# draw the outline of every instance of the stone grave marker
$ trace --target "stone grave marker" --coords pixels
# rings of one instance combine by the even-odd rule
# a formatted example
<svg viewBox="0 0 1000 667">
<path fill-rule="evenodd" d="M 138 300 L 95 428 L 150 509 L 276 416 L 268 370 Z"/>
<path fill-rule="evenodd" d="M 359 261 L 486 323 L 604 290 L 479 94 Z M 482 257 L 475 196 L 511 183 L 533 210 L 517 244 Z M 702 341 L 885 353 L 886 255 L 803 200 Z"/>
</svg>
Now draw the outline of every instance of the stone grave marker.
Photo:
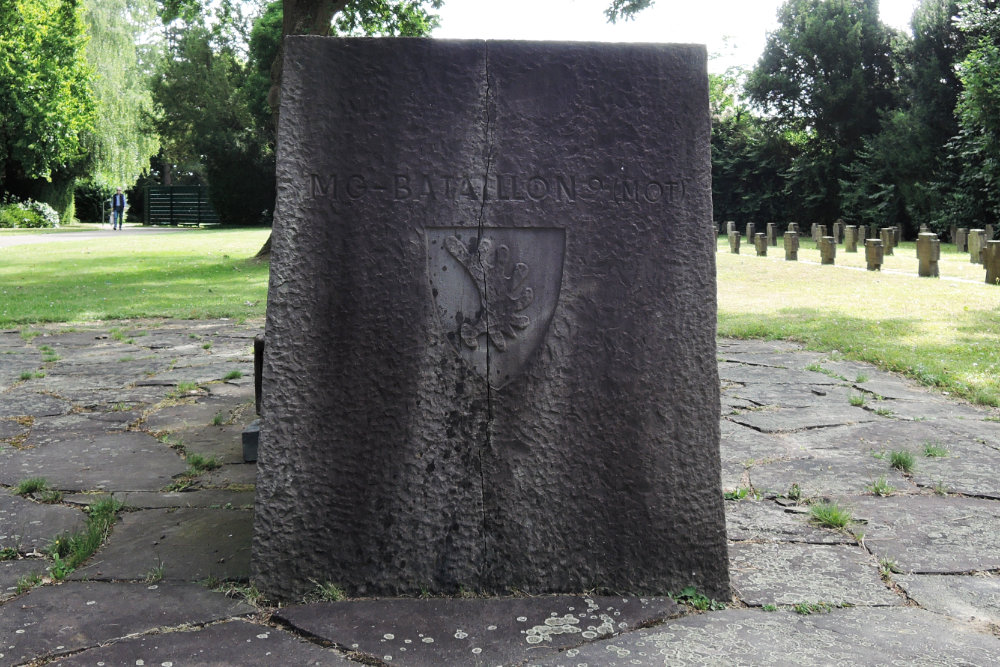
<svg viewBox="0 0 1000 667">
<path fill-rule="evenodd" d="M 716 295 L 706 51 L 700 46 L 298 37 L 287 37 L 278 136 L 277 199 L 268 303 L 251 581 L 274 599 L 294 599 L 327 580 L 358 596 L 475 591 L 580 592 L 600 587 L 623 593 L 665 593 L 691 586 L 718 600 L 730 598 L 719 450 L 719 384 L 716 356 Z M 580 152 L 579 137 L 595 137 L 595 144 Z"/>
<path fill-rule="evenodd" d="M 740 254 L 740 244 L 741 236 L 738 232 L 734 232 L 730 234 L 728 238 L 729 242 L 730 250 L 732 254 Z"/>
<path fill-rule="evenodd" d="M 982 254 L 986 243 L 985 230 L 981 229 L 971 229 L 968 234 L 967 241 L 968 247 L 968 251 L 970 255 L 970 262 L 974 264 L 983 264 L 983 259 Z"/>
<path fill-rule="evenodd" d="M 1000 285 L 1000 240 L 992 240 L 987 242 L 982 254 L 983 256 L 983 263 L 986 269 L 986 283 L 993 285 Z"/>
<path fill-rule="evenodd" d="M 883 255 L 893 255 L 894 235 L 893 229 L 890 227 L 880 229 L 880 238 L 882 251 Z M 881 260 L 880 258 L 879 264 L 881 264 Z"/>
<path fill-rule="evenodd" d="M 845 252 L 855 253 L 857 252 L 858 226 L 849 225 L 844 228 L 844 240 Z"/>
<path fill-rule="evenodd" d="M 842 240 L 843 228 L 843 223 L 839 221 L 833 224 L 832 231 L 832 235 L 835 239 L 835 243 L 839 244 Z"/>
<path fill-rule="evenodd" d="M 794 234 L 799 234 L 800 232 L 799 226 L 797 222 L 789 222 L 786 231 L 796 233 Z"/>
<path fill-rule="evenodd" d="M 968 235 L 968 228 L 957 228 L 956 233 L 954 237 L 957 251 L 960 252 L 968 252 L 968 247 L 967 243 Z"/>
<path fill-rule="evenodd" d="M 939 277 L 939 272 L 938 264 L 940 257 L 940 242 L 936 234 L 928 232 L 923 232 L 918 235 L 916 246 L 916 250 L 918 261 L 918 275 L 922 277 Z"/>
<path fill-rule="evenodd" d="M 750 241 L 755 240 L 756 228 L 756 224 L 751 222 L 746 224 L 745 229 L 746 234 L 746 238 Z"/>
<path fill-rule="evenodd" d="M 984 227 L 986 241 L 994 240 L 994 226 L 991 224 L 986 224 Z"/>
<path fill-rule="evenodd" d="M 762 233 L 757 233 L 754 237 L 755 248 L 757 256 L 766 256 L 768 244 L 766 234 Z"/>
<path fill-rule="evenodd" d="M 949 230 L 949 239 L 952 243 L 956 243 L 957 233 L 958 228 L 956 224 L 951 224 Z"/>
<path fill-rule="evenodd" d="M 799 242 L 798 233 L 794 231 L 787 231 L 783 236 L 783 242 L 786 261 L 797 261 L 797 254 L 799 246 Z"/>
<path fill-rule="evenodd" d="M 820 240 L 821 264 L 826 265 L 833 265 L 835 260 L 837 245 L 835 237 L 831 236 L 823 236 Z"/>
<path fill-rule="evenodd" d="M 921 224 L 919 229 L 919 233 L 930 233 L 930 230 L 927 224 Z"/>
<path fill-rule="evenodd" d="M 895 225 L 891 227 L 893 234 L 893 247 L 898 246 L 902 240 L 902 234 L 900 225 Z"/>
<path fill-rule="evenodd" d="M 880 270 L 883 262 L 883 239 L 865 239 L 865 252 L 866 256 L 867 270 L 872 271 Z"/>
<path fill-rule="evenodd" d="M 735 221 L 727 221 L 726 225 L 727 231 L 727 236 L 730 236 L 735 233 L 736 229 L 736 225 Z"/>
<path fill-rule="evenodd" d="M 777 246 L 777 224 L 772 222 L 766 223 L 766 233 L 767 241 L 768 245 L 773 246 Z"/>
</svg>

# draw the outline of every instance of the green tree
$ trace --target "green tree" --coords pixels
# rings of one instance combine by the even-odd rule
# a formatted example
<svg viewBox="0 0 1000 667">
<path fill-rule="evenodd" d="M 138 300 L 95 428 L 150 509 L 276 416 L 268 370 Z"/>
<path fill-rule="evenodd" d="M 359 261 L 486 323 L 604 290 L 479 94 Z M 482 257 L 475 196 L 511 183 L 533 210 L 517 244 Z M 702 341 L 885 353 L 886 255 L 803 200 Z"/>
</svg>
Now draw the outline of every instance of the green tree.
<svg viewBox="0 0 1000 667">
<path fill-rule="evenodd" d="M 779 28 L 769 35 L 764 52 L 748 80 L 747 91 L 756 104 L 789 131 L 800 134 L 806 139 L 801 152 L 787 173 L 787 189 L 801 194 L 804 214 L 816 221 L 832 221 L 841 215 L 839 185 L 863 144 L 863 139 L 879 131 L 880 112 L 896 107 L 898 95 L 892 45 L 895 33 L 879 21 L 878 0 L 789 0 L 778 10 Z"/>
<path fill-rule="evenodd" d="M 87 138 L 95 129 L 95 104 L 90 85 L 92 71 L 85 59 L 84 50 L 87 40 L 80 0 L 0 0 L 0 28 L 4 37 L 0 40 L 0 186 L 4 191 L 45 201 L 52 205 L 64 220 L 73 216 L 73 185 L 87 163 Z"/>
<path fill-rule="evenodd" d="M 149 166 L 149 158 L 157 153 L 159 145 L 157 136 L 149 132 L 145 121 L 153 109 L 148 73 L 144 68 L 142 45 L 156 20 L 155 6 L 152 0 L 88 0 L 85 17 L 90 37 L 86 50 L 86 57 L 94 73 L 92 85 L 96 106 L 96 119 L 93 133 L 85 138 L 90 157 L 89 178 L 91 183 L 101 189 L 110 190 L 117 186 L 130 186 Z"/>
</svg>

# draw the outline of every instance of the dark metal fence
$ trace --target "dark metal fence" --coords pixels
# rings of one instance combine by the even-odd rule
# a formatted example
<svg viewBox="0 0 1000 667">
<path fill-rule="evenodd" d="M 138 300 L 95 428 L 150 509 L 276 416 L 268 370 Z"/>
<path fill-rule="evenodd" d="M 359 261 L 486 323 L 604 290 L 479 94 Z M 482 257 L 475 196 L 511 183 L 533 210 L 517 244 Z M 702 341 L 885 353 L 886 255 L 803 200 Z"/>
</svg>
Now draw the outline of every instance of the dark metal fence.
<svg viewBox="0 0 1000 667">
<path fill-rule="evenodd" d="M 215 224 L 219 222 L 218 217 L 210 203 L 208 195 L 208 188 L 204 186 L 148 186 L 146 190 L 145 214 L 144 221 L 146 225 L 190 225 Z"/>
</svg>

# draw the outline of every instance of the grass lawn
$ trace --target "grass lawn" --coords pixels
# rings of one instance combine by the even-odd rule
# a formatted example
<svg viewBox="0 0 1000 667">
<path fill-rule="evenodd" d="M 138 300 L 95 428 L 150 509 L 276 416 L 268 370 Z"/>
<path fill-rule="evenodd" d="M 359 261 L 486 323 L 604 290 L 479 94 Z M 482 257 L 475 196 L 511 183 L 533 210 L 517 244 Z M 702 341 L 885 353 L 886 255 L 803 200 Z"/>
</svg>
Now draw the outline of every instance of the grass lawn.
<svg viewBox="0 0 1000 667">
<path fill-rule="evenodd" d="M 265 313 L 268 265 L 251 259 L 270 233 L 267 228 L 214 230 L 194 229 L 147 236 L 114 236 L 114 231 L 96 240 L 67 240 L 0 248 L 0 327 L 39 322 L 65 322 L 146 317 L 199 318 L 258 317 Z"/>
<path fill-rule="evenodd" d="M 942 276 L 956 276 L 962 280 L 919 278 L 913 243 L 897 246 L 894 257 L 887 257 L 881 273 L 844 267 L 864 267 L 864 253 L 848 254 L 839 246 L 835 266 L 822 266 L 813 242 L 803 241 L 798 262 L 785 262 L 782 247 L 770 247 L 768 257 L 756 257 L 753 248 L 741 247 L 741 255 L 730 254 L 726 238 L 721 237 L 718 252 L 719 334 L 723 336 L 791 339 L 805 343 L 810 349 L 835 352 L 845 358 L 874 363 L 885 369 L 902 372 L 927 384 L 985 405 L 1000 406 L 1000 286 L 985 285 L 985 269 L 969 262 L 968 255 L 955 253 L 952 246 L 943 243 L 939 268 Z"/>
</svg>

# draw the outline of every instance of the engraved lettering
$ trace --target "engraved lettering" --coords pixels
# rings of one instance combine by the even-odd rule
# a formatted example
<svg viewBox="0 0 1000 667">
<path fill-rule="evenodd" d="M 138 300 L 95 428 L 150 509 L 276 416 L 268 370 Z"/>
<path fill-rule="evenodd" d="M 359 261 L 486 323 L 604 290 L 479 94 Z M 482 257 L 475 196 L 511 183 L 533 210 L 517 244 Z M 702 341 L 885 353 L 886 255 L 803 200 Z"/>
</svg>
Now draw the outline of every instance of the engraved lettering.
<svg viewBox="0 0 1000 667">
<path fill-rule="evenodd" d="M 663 188 L 658 182 L 652 181 L 645 186 L 644 197 L 647 202 L 654 203 L 659 201 L 663 195 Z"/>
<path fill-rule="evenodd" d="M 479 198 L 473 185 L 469 177 L 463 177 L 459 192 L 459 195 L 466 197 L 466 198 L 478 201 Z"/>
<path fill-rule="evenodd" d="M 529 198 L 533 201 L 540 201 L 546 198 L 549 193 L 549 186 L 546 180 L 539 176 L 535 176 L 528 180 L 526 191 Z"/>
<path fill-rule="evenodd" d="M 426 174 L 422 174 L 422 185 L 419 196 L 422 198 L 428 198 L 432 200 L 436 200 L 436 196 L 431 178 Z"/>
<path fill-rule="evenodd" d="M 348 180 L 346 190 L 348 197 L 355 200 L 363 197 L 367 190 L 367 185 L 364 177 L 359 175 L 352 175 Z"/>
<path fill-rule="evenodd" d="M 569 177 L 569 184 L 566 183 L 566 179 L 563 175 L 559 175 L 556 177 L 557 183 L 557 189 L 556 198 L 561 201 L 564 195 L 568 201 L 572 202 L 576 200 L 576 179 L 572 176 Z"/>
<path fill-rule="evenodd" d="M 394 176 L 395 190 L 395 200 L 403 200 L 408 199 L 411 195 L 411 190 L 409 186 L 409 176 L 405 174 L 398 174 Z"/>
<path fill-rule="evenodd" d="M 327 177 L 325 185 L 319 174 L 310 174 L 310 195 L 312 198 L 325 197 L 329 194 L 336 198 L 337 195 L 337 179 L 335 175 Z"/>
</svg>

